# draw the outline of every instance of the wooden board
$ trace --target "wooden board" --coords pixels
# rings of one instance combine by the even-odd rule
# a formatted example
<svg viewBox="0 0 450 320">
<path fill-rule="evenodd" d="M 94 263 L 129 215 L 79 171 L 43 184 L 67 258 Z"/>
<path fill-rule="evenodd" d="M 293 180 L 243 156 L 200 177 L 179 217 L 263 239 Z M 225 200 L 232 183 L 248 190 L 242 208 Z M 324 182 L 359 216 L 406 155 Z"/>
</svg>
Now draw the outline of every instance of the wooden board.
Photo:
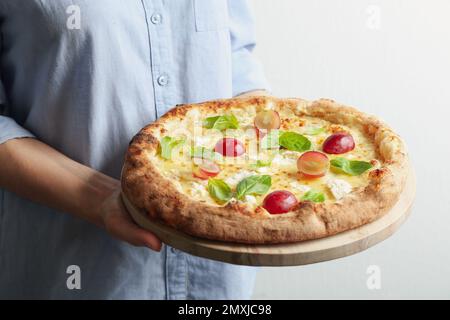
<svg viewBox="0 0 450 320">
<path fill-rule="evenodd" d="M 203 239 L 191 236 L 175 230 L 162 224 L 153 222 L 147 218 L 130 203 L 122 193 L 124 204 L 137 224 L 144 228 L 153 232 L 165 243 L 175 248 L 193 255 L 234 264 L 257 266 L 287 266 L 311 264 L 347 256 L 360 252 L 384 240 L 393 234 L 406 219 L 412 206 L 416 190 L 416 179 L 413 170 L 411 169 L 404 191 L 391 211 L 379 219 L 367 225 L 326 238 L 289 244 L 265 245 L 251 245 L 231 243 Z"/>
</svg>

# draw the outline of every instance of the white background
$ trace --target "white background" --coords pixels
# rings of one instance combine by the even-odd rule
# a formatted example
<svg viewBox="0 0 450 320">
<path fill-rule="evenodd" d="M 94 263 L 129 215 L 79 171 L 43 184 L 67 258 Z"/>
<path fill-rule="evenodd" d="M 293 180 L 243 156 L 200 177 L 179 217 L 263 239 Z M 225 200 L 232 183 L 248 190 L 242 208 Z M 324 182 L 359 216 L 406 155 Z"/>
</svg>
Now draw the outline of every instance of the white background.
<svg viewBox="0 0 450 320">
<path fill-rule="evenodd" d="M 273 94 L 281 96 L 295 96 L 311 99 L 327 97 L 377 115 L 389 123 L 406 140 L 418 179 L 417 198 L 411 216 L 394 236 L 362 253 L 337 260 L 302 267 L 263 268 L 258 277 L 254 299 L 363 298 L 383 299 L 406 298 L 450 298 L 450 0 L 313 0 L 252 0 L 257 26 L 258 43 L 257 54 L 263 62 L 267 76 L 272 84 Z M 378 265 L 381 271 L 381 290 L 369 290 L 366 284 L 368 276 L 366 272 L 369 265 Z"/>
</svg>

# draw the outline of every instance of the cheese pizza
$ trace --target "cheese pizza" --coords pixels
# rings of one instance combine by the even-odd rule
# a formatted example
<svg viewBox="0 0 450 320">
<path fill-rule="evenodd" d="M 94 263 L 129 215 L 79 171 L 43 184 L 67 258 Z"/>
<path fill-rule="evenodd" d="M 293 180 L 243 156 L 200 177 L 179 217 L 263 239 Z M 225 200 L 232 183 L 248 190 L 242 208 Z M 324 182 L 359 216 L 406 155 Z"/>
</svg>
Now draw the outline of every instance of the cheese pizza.
<svg viewBox="0 0 450 320">
<path fill-rule="evenodd" d="M 191 235 L 216 240 L 255 244 L 289 243 L 325 237 L 366 224 L 382 216 L 395 204 L 404 186 L 407 175 L 407 153 L 402 139 L 380 120 L 357 110 L 325 99 L 312 102 L 300 99 L 281 99 L 273 97 L 249 97 L 238 99 L 229 99 L 177 106 L 156 121 L 143 128 L 132 140 L 127 152 L 122 174 L 122 190 L 127 199 L 150 219 Z"/>
</svg>

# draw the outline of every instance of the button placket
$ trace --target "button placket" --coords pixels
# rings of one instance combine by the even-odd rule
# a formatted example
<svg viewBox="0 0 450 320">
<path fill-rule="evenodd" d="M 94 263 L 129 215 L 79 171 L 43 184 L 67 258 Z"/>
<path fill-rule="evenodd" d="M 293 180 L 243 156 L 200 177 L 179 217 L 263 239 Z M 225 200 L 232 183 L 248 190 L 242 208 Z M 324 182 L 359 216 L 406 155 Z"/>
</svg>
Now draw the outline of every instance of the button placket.
<svg viewBox="0 0 450 320">
<path fill-rule="evenodd" d="M 161 74 L 157 79 L 157 83 L 161 86 L 164 87 L 168 85 L 169 83 L 169 76 L 165 73 Z"/>
<path fill-rule="evenodd" d="M 167 246 L 166 255 L 166 281 L 167 299 L 186 299 L 187 295 L 186 289 L 187 269 L 187 263 L 185 255 L 179 251 L 172 247 Z"/>
<path fill-rule="evenodd" d="M 158 13 L 156 13 L 151 16 L 150 20 L 154 25 L 158 25 L 162 23 L 162 15 Z"/>
<path fill-rule="evenodd" d="M 171 90 L 173 90 L 170 80 L 172 49 L 171 46 L 170 29 L 169 17 L 165 11 L 161 0 L 141 0 L 145 11 L 145 18 L 147 22 L 147 26 L 151 65 L 151 71 L 153 82 L 156 116 L 161 116 L 166 110 L 167 105 L 171 102 Z M 186 259 L 183 254 L 167 246 L 165 250 L 165 276 L 167 299 L 181 299 L 186 297 Z"/>
<path fill-rule="evenodd" d="M 147 21 L 147 26 L 149 37 L 151 63 L 155 104 L 155 110 L 157 117 L 161 116 L 166 110 L 167 105 L 171 103 L 172 88 L 170 84 L 171 47 L 170 30 L 170 24 L 165 22 L 168 18 L 166 13 L 164 11 L 162 0 L 142 0 L 145 12 L 145 16 Z"/>
</svg>

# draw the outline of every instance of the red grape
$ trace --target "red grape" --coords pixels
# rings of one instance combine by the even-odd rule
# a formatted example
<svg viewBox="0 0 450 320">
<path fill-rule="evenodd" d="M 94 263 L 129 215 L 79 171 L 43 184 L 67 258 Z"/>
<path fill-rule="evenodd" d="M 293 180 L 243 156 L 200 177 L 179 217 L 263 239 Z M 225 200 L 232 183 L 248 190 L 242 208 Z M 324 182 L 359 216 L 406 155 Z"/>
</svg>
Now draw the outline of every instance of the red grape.
<svg viewBox="0 0 450 320">
<path fill-rule="evenodd" d="M 269 130 L 272 129 L 277 129 L 280 127 L 281 121 L 278 112 L 271 110 L 264 110 L 266 111 L 261 111 L 257 113 L 254 120 L 254 124 L 256 128 L 261 129 Z"/>
<path fill-rule="evenodd" d="M 263 207 L 271 214 L 277 214 L 286 213 L 290 211 L 298 204 L 298 200 L 296 199 L 295 195 L 288 191 L 284 190 L 280 190 L 272 192 L 266 196 L 263 202 Z"/>
<path fill-rule="evenodd" d="M 315 151 L 308 151 L 303 154 L 298 158 L 297 163 L 298 170 L 307 178 L 318 178 L 324 176 L 328 170 L 330 165 L 330 162 L 327 156 L 323 153 Z"/>
<path fill-rule="evenodd" d="M 245 146 L 238 139 L 232 138 L 223 138 L 216 143 L 215 148 L 215 152 L 222 154 L 224 156 L 232 157 L 236 157 L 241 155 L 245 153 Z"/>
<path fill-rule="evenodd" d="M 352 135 L 346 132 L 340 132 L 333 134 L 326 139 L 323 144 L 323 151 L 329 154 L 342 154 L 351 151 L 355 148 L 355 143 Z"/>
<path fill-rule="evenodd" d="M 220 171 L 220 167 L 214 162 L 208 159 L 194 158 L 194 162 L 196 166 L 193 171 L 193 175 L 198 178 L 206 180 L 207 179 L 211 177 L 214 177 L 218 175 Z"/>
</svg>

